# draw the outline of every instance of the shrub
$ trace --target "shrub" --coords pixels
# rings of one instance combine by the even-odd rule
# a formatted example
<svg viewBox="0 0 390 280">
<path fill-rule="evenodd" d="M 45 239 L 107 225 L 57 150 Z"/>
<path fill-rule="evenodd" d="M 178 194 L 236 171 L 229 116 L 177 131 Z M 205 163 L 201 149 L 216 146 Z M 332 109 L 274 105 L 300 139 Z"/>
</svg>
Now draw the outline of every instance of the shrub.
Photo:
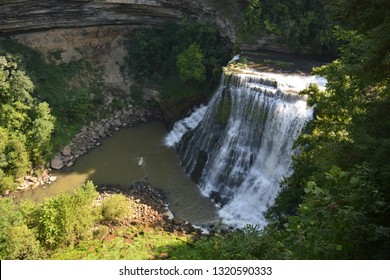
<svg viewBox="0 0 390 280">
<path fill-rule="evenodd" d="M 63 193 L 55 197 L 50 197 L 46 198 L 40 211 L 39 222 L 39 237 L 42 243 L 48 248 L 53 249 L 60 247 L 62 245 L 71 246 L 78 243 L 80 240 L 88 238 L 92 236 L 92 228 L 99 218 L 98 212 L 92 202 L 97 198 L 97 193 L 92 182 L 87 182 L 86 184 L 79 188 L 72 194 L 67 193 Z"/>
<path fill-rule="evenodd" d="M 132 203 L 123 195 L 119 194 L 115 194 L 105 201 L 103 203 L 102 209 L 102 213 L 104 221 L 109 222 L 118 221 L 123 219 L 133 214 L 134 212 L 133 203 Z"/>
<path fill-rule="evenodd" d="M 194 79 L 201 82 L 205 79 L 205 71 L 206 71 L 204 63 L 203 64 L 204 57 L 198 45 L 192 43 L 187 49 L 180 53 L 177 57 L 176 64 L 180 77 L 182 81 L 186 81 L 190 79 Z"/>
<path fill-rule="evenodd" d="M 22 214 L 12 200 L 8 198 L 2 198 L 0 201 L 0 259 L 35 259 L 41 257 L 41 249 L 39 243 L 36 238 L 35 231 L 27 227 Z"/>
</svg>

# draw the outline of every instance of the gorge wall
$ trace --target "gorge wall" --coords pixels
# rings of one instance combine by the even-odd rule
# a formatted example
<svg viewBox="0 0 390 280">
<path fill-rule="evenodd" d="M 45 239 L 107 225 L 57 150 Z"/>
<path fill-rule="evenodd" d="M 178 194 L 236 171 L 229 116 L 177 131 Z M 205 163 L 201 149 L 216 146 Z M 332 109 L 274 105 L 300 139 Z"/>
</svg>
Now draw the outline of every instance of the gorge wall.
<svg viewBox="0 0 390 280">
<path fill-rule="evenodd" d="M 226 21 L 219 19 L 217 12 L 211 8 L 204 5 L 203 1 L 179 0 L 78 0 L 71 0 L 67 1 L 55 0 L 44 0 L 40 1 L 28 0 L 2 0 L 0 3 L 0 36 L 24 32 L 30 32 L 46 30 L 57 28 L 89 27 L 94 26 L 122 25 L 137 27 L 137 26 L 152 25 L 158 26 L 167 20 L 178 21 L 184 16 L 208 19 L 218 24 L 221 28 L 221 32 L 227 36 L 233 41 L 235 37 L 234 30 Z"/>
<path fill-rule="evenodd" d="M 103 72 L 104 96 L 110 101 L 116 96 L 129 96 L 132 78 L 125 69 L 127 52 L 126 42 L 131 41 L 131 33 L 139 27 L 148 26 L 160 27 L 166 21 L 180 22 L 185 17 L 202 19 L 214 22 L 218 25 L 222 36 L 227 37 L 231 41 L 235 41 L 235 33 L 234 28 L 226 19 L 222 19 L 214 8 L 206 4 L 207 1 L 179 0 L 65 0 L 0 0 L 0 38 L 11 37 L 24 45 L 39 50 L 51 62 L 53 53 L 60 52 L 60 57 L 55 63 L 67 63 L 71 61 L 82 59 L 87 60 Z M 155 97 L 157 93 L 153 89 L 144 88 L 145 98 Z"/>
</svg>

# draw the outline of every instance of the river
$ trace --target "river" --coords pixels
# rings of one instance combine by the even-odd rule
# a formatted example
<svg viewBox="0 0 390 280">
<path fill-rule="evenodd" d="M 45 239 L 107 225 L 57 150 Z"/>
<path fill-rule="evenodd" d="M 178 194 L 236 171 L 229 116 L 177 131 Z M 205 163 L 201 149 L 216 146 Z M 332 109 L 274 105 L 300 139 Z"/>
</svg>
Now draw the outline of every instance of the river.
<svg viewBox="0 0 390 280">
<path fill-rule="evenodd" d="M 29 198 L 38 202 L 42 201 L 45 197 L 58 194 L 63 191 L 71 191 L 88 180 L 92 180 L 96 184 L 117 184 L 128 185 L 137 181 L 143 181 L 148 183 L 152 186 L 161 189 L 167 194 L 170 210 L 179 217 L 196 225 L 203 225 L 214 224 L 218 219 L 216 208 L 209 198 L 202 195 L 197 186 L 182 169 L 177 155 L 174 149 L 166 147 L 163 143 L 163 139 L 167 132 L 165 124 L 161 122 L 153 122 L 135 127 L 122 129 L 109 138 L 104 139 L 100 145 L 78 159 L 73 166 L 54 173 L 59 179 L 45 188 L 38 188 L 21 193 L 18 199 Z"/>
</svg>

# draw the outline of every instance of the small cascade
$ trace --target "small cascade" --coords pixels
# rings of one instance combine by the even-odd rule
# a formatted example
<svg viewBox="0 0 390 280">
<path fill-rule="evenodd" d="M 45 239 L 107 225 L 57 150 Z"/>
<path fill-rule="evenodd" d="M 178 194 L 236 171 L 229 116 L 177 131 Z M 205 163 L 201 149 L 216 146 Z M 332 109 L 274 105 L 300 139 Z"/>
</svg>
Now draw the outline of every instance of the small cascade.
<svg viewBox="0 0 390 280">
<path fill-rule="evenodd" d="M 294 141 L 299 135 L 306 122 L 312 118 L 312 109 L 308 107 L 304 98 L 295 93 L 313 82 L 324 81 L 308 76 L 289 76 L 280 74 L 264 73 L 241 73 L 222 78 L 220 85 L 207 106 L 200 106 L 188 117 L 176 123 L 171 131 L 165 138 L 166 145 L 174 147 L 179 155 L 183 168 L 199 186 L 203 194 L 210 197 L 219 207 L 219 213 L 225 224 L 242 227 L 248 224 L 266 225 L 263 214 L 274 202 L 275 198 L 279 191 L 280 180 L 291 174 L 291 157 L 294 152 L 293 147 Z"/>
</svg>

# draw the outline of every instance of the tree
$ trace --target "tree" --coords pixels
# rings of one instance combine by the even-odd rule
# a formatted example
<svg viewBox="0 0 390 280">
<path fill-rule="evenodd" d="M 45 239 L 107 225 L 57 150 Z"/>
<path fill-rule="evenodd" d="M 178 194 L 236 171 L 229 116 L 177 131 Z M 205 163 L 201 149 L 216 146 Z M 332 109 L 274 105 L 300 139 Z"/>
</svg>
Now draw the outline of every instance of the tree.
<svg viewBox="0 0 390 280">
<path fill-rule="evenodd" d="M 206 71 L 204 63 L 204 58 L 202 52 L 199 47 L 199 46 L 193 43 L 184 51 L 180 53 L 177 57 L 176 64 L 180 77 L 182 81 L 186 81 L 192 79 L 202 82 L 205 78 L 205 73 Z"/>
<path fill-rule="evenodd" d="M 32 82 L 23 70 L 20 69 L 16 60 L 10 56 L 0 56 L 0 137 L 1 141 L 0 146 L 0 192 L 3 193 L 8 190 L 13 190 L 15 186 L 13 182 L 15 179 L 25 174 L 32 166 L 36 166 L 43 163 L 45 158 L 51 151 L 50 139 L 54 128 L 54 119 L 50 113 L 50 109 L 47 103 L 41 102 L 32 97 L 34 86 Z"/>
<path fill-rule="evenodd" d="M 34 230 L 27 227 L 22 214 L 12 200 L 8 198 L 2 198 L 0 201 L 0 259 L 36 259 L 41 257 L 42 253 L 40 245 L 36 238 Z"/>
<path fill-rule="evenodd" d="M 89 181 L 71 194 L 67 193 L 63 193 L 57 196 L 46 198 L 39 212 L 38 233 L 39 239 L 48 249 L 54 249 L 63 246 L 73 246 L 83 239 L 88 238 L 92 235 L 92 228 L 95 223 L 100 217 L 99 212 L 93 202 L 98 195 L 93 183 Z"/>
<path fill-rule="evenodd" d="M 385 212 L 386 204 L 382 193 L 378 190 L 378 186 L 375 179 L 375 175 L 369 167 L 365 166 L 357 166 L 348 173 L 335 166 L 328 172 L 320 176 L 317 176 L 310 181 L 305 189 L 306 195 L 298 210 L 298 215 L 289 217 L 282 243 L 294 253 L 294 259 L 358 259 L 387 258 L 390 252 L 390 244 L 389 239 L 390 229 L 382 226 L 380 217 Z"/>
<path fill-rule="evenodd" d="M 388 26 L 389 14 L 383 11 L 387 4 L 380 0 L 374 5 L 360 1 L 329 1 L 336 18 L 345 25 L 335 28 L 335 37 L 341 42 L 340 57 L 331 63 L 314 70 L 313 72 L 326 78 L 328 82 L 324 92 L 312 86 L 301 94 L 307 94 L 309 105 L 315 105 L 315 118 L 309 123 L 297 142 L 302 151 L 294 160 L 294 174 L 285 180 L 282 190 L 269 214 L 285 235 L 285 245 L 295 254 L 295 258 L 388 258 L 390 254 L 388 239 L 390 230 L 390 211 L 388 206 L 390 201 L 390 164 L 388 160 L 390 151 L 390 133 L 388 129 L 390 122 L 388 111 L 390 107 L 389 91 L 390 75 L 388 64 L 390 30 Z"/>
</svg>

